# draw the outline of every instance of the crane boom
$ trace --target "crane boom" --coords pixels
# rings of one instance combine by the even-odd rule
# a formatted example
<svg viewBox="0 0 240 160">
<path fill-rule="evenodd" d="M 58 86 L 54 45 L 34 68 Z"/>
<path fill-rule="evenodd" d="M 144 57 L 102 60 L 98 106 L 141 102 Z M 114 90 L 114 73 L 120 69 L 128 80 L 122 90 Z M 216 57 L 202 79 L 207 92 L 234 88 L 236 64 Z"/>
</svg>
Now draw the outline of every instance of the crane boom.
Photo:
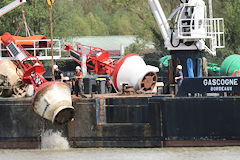
<svg viewBox="0 0 240 160">
<path fill-rule="evenodd" d="M 148 0 L 148 2 L 152 10 L 152 11 L 157 23 L 163 37 L 165 42 L 166 43 L 170 41 L 171 30 L 165 15 L 163 10 L 161 6 L 159 1 L 157 0 Z"/>
<path fill-rule="evenodd" d="M 5 14 L 9 12 L 19 6 L 26 2 L 26 0 L 15 0 L 15 1 L 0 9 L 0 17 Z"/>
</svg>

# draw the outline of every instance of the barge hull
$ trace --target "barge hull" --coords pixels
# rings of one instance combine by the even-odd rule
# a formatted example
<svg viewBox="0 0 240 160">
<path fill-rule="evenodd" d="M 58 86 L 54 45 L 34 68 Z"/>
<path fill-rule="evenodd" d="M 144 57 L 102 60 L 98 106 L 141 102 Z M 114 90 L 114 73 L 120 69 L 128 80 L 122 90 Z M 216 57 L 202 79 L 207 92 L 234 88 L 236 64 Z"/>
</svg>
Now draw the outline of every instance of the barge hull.
<svg viewBox="0 0 240 160">
<path fill-rule="evenodd" d="M 177 98 L 154 96 L 123 97 L 110 96 L 98 98 L 81 100 L 82 99 L 76 99 L 72 102 L 75 109 L 75 120 L 65 125 L 54 125 L 36 114 L 32 110 L 30 98 L 18 99 L 4 98 L 0 99 L 0 148 L 40 148 L 40 135 L 44 124 L 45 131 L 49 129 L 61 131 L 65 137 L 69 140 L 71 147 L 162 147 L 222 146 L 236 146 L 240 145 L 240 97 L 194 97 L 196 98 L 185 97 Z"/>
</svg>

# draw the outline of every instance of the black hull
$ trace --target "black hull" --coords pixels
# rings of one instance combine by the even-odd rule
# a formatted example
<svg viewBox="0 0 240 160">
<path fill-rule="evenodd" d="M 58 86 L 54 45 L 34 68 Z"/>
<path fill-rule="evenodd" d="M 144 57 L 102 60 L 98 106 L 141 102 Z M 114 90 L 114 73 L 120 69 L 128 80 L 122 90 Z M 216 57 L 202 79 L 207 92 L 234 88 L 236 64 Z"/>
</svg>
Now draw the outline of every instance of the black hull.
<svg viewBox="0 0 240 160">
<path fill-rule="evenodd" d="M 53 125 L 46 120 L 42 120 L 32 109 L 30 99 L 0 99 L 0 148 L 39 148 L 40 144 L 40 135 L 42 126 L 45 125 L 45 129 L 49 129 L 60 130 L 64 136 L 68 137 L 71 147 L 170 147 L 193 146 L 232 146 L 240 145 L 240 97 L 198 97 L 194 98 L 182 97 L 177 98 L 152 96 L 130 97 L 119 97 L 113 96 L 110 97 L 80 100 L 74 100 L 73 105 L 75 108 L 75 120 L 65 125 Z"/>
</svg>

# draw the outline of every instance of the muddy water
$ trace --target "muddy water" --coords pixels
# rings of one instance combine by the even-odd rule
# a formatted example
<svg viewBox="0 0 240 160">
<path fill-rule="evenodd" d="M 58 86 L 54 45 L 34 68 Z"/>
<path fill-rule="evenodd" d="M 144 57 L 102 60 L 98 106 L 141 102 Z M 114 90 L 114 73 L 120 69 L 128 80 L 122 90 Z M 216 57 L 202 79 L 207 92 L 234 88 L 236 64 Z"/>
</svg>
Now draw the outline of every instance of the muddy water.
<svg viewBox="0 0 240 160">
<path fill-rule="evenodd" d="M 81 149 L 83 148 L 78 149 L 58 150 L 0 150 L 0 160 L 240 160 L 240 147 L 223 147 L 221 148 L 168 148 L 138 149 L 112 148 L 108 148 L 102 149 L 103 148 L 93 149 Z"/>
</svg>

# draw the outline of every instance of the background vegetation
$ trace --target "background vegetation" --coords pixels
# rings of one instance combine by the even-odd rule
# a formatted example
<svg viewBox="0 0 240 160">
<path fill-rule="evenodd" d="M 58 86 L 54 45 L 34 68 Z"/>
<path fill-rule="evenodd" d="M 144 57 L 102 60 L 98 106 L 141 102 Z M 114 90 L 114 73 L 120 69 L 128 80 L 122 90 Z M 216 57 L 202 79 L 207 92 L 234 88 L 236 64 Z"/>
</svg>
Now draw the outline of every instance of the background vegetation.
<svg viewBox="0 0 240 160">
<path fill-rule="evenodd" d="M 129 52 L 138 52 L 149 41 L 153 42 L 157 52 L 154 58 L 156 62 L 156 56 L 160 57 L 168 54 L 163 45 L 163 41 L 159 30 L 153 17 L 150 9 L 147 0 L 56 0 L 53 8 L 54 26 L 54 38 L 64 38 L 76 36 L 96 36 L 119 35 L 137 35 L 139 39 L 136 43 L 127 48 Z M 22 20 L 21 11 L 24 10 L 29 25 L 35 34 L 42 34 L 50 38 L 49 27 L 48 6 L 45 0 L 27 0 L 27 3 L 21 6 L 1 17 L 0 18 L 0 34 L 7 32 L 14 34 Z M 214 8 L 214 17 L 224 17 L 225 22 L 226 48 L 217 50 L 217 57 L 211 57 L 206 53 L 209 60 L 216 63 L 221 64 L 222 60 L 227 56 L 234 53 L 239 53 L 240 47 L 240 0 L 213 0 Z M 180 4 L 180 0 L 161 0 L 161 3 L 167 16 Z M 14 0 L 0 0 L 0 8 L 13 1 Z"/>
</svg>

